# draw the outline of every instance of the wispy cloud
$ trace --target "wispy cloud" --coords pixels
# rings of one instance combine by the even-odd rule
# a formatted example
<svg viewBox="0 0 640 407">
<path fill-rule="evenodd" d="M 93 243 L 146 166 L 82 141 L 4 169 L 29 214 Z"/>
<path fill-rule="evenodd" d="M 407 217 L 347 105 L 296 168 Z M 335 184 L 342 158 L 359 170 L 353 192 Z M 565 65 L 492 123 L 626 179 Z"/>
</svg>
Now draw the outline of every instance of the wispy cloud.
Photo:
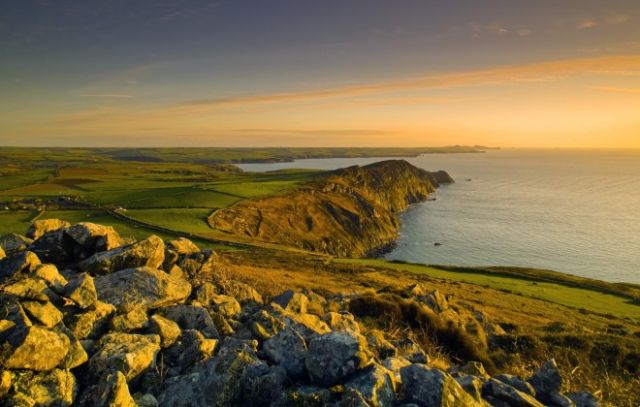
<svg viewBox="0 0 640 407">
<path fill-rule="evenodd" d="M 607 25 L 618 25 L 626 23 L 629 19 L 628 15 L 616 13 L 613 13 L 599 18 L 591 17 L 585 18 L 579 21 L 576 27 L 579 30 L 587 30 L 595 28 L 600 26 Z"/>
<path fill-rule="evenodd" d="M 594 86 L 590 86 L 587 88 L 591 89 L 610 93 L 635 94 L 640 94 L 640 88 L 627 88 L 623 87 L 603 86 L 595 85 Z"/>
<path fill-rule="evenodd" d="M 125 94 L 81 94 L 78 96 L 82 97 L 86 97 L 105 98 L 133 98 L 136 96 Z"/>
<path fill-rule="evenodd" d="M 205 111 L 218 108 L 262 104 L 269 104 L 365 95 L 417 90 L 429 90 L 502 84 L 552 80 L 569 76 L 592 74 L 615 74 L 619 75 L 640 74 L 640 54 L 630 56 L 611 56 L 595 58 L 560 60 L 521 65 L 503 66 L 479 70 L 431 75 L 410 79 L 394 81 L 366 83 L 358 85 L 253 95 L 249 95 L 188 101 L 173 107 L 184 112 Z"/>
</svg>

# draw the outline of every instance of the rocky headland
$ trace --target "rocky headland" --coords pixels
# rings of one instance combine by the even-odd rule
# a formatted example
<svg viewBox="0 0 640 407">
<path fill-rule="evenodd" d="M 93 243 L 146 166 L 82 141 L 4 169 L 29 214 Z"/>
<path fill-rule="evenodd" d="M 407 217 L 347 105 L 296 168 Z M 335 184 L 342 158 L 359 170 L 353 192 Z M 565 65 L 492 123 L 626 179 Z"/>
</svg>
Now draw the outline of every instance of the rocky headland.
<svg viewBox="0 0 640 407">
<path fill-rule="evenodd" d="M 121 238 L 113 228 L 90 223 L 71 224 L 54 220 L 36 221 L 25 236 L 13 234 L 0 239 L 0 406 L 296 406 L 319 405 L 350 406 L 598 406 L 595 396 L 585 392 L 563 393 L 563 375 L 553 360 L 546 361 L 530 378 L 497 373 L 482 349 L 502 328 L 479 315 L 451 306 L 443 294 L 417 285 L 407 287 L 400 298 L 378 293 L 323 296 L 311 291 L 288 291 L 266 299 L 258 289 L 243 282 L 226 270 L 224 261 L 214 251 L 202 250 L 185 238 L 165 242 L 155 235 L 139 242 Z M 376 309 L 400 312 L 434 335 L 443 347 L 457 356 L 460 363 L 448 368 L 438 368 L 423 345 L 409 336 L 371 328 L 366 322 Z M 398 211 L 409 201 L 382 189 L 377 199 Z M 415 198 L 429 191 L 425 182 L 411 186 Z M 375 181 L 369 172 L 363 183 Z M 360 174 L 352 169 L 347 174 Z"/>
<path fill-rule="evenodd" d="M 415 167 L 403 160 L 389 160 L 360 167 L 356 166 L 338 170 L 292 190 L 261 199 L 242 201 L 230 207 L 216 211 L 209 217 L 208 222 L 213 228 L 264 242 L 275 243 L 343 257 L 361 257 L 381 251 L 396 239 L 400 225 L 397 215 L 411 205 L 425 200 L 441 184 L 454 182 L 445 171 L 429 172 Z"/>
</svg>

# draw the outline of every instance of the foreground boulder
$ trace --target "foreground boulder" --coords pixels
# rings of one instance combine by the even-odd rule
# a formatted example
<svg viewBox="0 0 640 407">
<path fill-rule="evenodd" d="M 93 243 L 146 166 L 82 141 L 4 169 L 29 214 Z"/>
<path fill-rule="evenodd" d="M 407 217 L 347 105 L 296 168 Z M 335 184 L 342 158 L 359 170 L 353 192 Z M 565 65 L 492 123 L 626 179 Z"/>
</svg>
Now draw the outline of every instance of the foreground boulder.
<svg viewBox="0 0 640 407">
<path fill-rule="evenodd" d="M 99 350 L 90 358 L 89 363 L 91 373 L 96 377 L 106 377 L 112 373 L 121 372 L 127 381 L 131 381 L 155 364 L 155 358 L 157 353 L 160 349 L 160 337 L 153 335 L 115 334 L 109 334 L 100 339 Z"/>
<path fill-rule="evenodd" d="M 122 244 L 122 240 L 113 227 L 100 225 L 87 222 L 82 222 L 72 226 L 66 230 L 66 234 L 72 238 L 76 243 L 88 252 L 92 253 L 111 250 L 114 249 Z"/>
<path fill-rule="evenodd" d="M 159 270 L 145 267 L 122 270 L 108 275 L 98 277 L 94 280 L 99 300 L 113 305 L 120 309 L 127 310 L 140 307 L 151 309 L 182 302 L 191 294 L 191 286 L 187 281 L 173 277 Z"/>
<path fill-rule="evenodd" d="M 81 397 L 79 405 L 85 407 L 98 406 L 121 407 L 136 407 L 137 405 L 130 393 L 124 374 L 120 372 L 116 372 L 110 374 L 98 381 L 97 385 L 91 386 L 87 390 Z"/>
<path fill-rule="evenodd" d="M 16 328 L 2 345 L 1 354 L 3 367 L 10 369 L 26 369 L 36 371 L 47 371 L 51 370 L 60 364 L 68 353 L 69 346 L 70 342 L 67 336 L 38 326 L 27 326 L 29 327 Z"/>
<path fill-rule="evenodd" d="M 57 219 L 47 219 L 45 220 L 37 220 L 32 223 L 28 230 L 26 234 L 27 237 L 35 240 L 47 233 L 70 227 L 72 225 L 68 222 Z"/>
<path fill-rule="evenodd" d="M 442 406 L 453 407 L 480 407 L 483 405 L 479 403 L 456 382 L 452 377 L 437 369 L 431 369 L 424 365 L 414 364 L 401 369 L 402 384 L 403 388 L 402 391 L 405 401 L 411 403 L 426 407 Z"/>
<path fill-rule="evenodd" d="M 8 405 L 18 405 L 22 402 L 37 406 L 72 406 L 75 400 L 78 388 L 75 376 L 68 370 L 55 369 L 49 372 L 42 372 L 38 373 L 29 371 L 22 371 L 15 374 L 12 381 L 13 393 Z"/>
<path fill-rule="evenodd" d="M 93 274 L 105 274 L 124 269 L 146 266 L 156 269 L 160 268 L 164 260 L 164 242 L 157 236 L 153 235 L 145 240 L 104 252 L 97 253 L 78 264 L 78 267 L 83 271 Z"/>
<path fill-rule="evenodd" d="M 370 355 L 367 348 L 365 339 L 352 333 L 344 332 L 331 332 L 313 339 L 309 344 L 308 351 L 305 360 L 305 365 L 312 380 L 322 384 L 330 386 L 336 384 L 347 376 L 366 366 L 370 360 Z"/>
</svg>

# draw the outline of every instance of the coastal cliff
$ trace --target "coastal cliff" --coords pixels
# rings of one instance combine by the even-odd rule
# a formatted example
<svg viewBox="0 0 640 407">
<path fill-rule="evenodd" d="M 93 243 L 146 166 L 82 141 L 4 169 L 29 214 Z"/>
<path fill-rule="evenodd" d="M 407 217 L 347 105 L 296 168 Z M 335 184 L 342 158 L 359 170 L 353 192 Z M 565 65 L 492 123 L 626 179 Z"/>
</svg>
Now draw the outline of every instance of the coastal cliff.
<svg viewBox="0 0 640 407">
<path fill-rule="evenodd" d="M 415 167 L 403 160 L 389 160 L 360 167 L 356 166 L 334 171 L 327 176 L 281 194 L 261 199 L 243 201 L 231 207 L 214 212 L 208 219 L 209 224 L 216 229 L 238 235 L 242 235 L 265 242 L 283 244 L 303 249 L 345 257 L 362 257 L 383 249 L 393 242 L 397 236 L 400 225 L 397 215 L 411 204 L 423 201 L 441 184 L 454 182 L 445 171 L 429 172 Z"/>
</svg>

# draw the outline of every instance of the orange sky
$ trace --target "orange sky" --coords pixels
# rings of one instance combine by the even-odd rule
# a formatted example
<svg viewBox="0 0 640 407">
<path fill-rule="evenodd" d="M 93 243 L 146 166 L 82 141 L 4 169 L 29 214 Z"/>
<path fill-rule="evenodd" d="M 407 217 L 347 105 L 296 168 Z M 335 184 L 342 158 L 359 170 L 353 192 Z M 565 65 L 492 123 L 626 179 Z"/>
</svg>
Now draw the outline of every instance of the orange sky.
<svg viewBox="0 0 640 407">
<path fill-rule="evenodd" d="M 270 38 L 266 30 L 264 45 L 240 38 L 217 44 L 218 35 L 202 42 L 194 33 L 173 50 L 171 40 L 182 34 L 170 33 L 165 42 L 144 43 L 142 34 L 132 37 L 130 50 L 120 56 L 113 46 L 93 49 L 87 44 L 71 44 L 56 31 L 35 40 L 25 32 L 20 45 L 0 41 L 0 48 L 15 56 L 2 70 L 0 101 L 0 145 L 159 146 L 428 146 L 462 144 L 479 144 L 506 147 L 640 148 L 640 33 L 637 10 L 626 8 L 626 2 L 613 2 L 610 10 L 598 5 L 576 13 L 574 8 L 541 10 L 539 19 L 518 14 L 519 10 L 505 10 L 501 17 L 464 16 L 459 10 L 435 10 L 448 15 L 436 32 L 428 32 L 408 13 L 387 17 L 392 10 L 363 15 L 363 31 L 347 25 L 343 36 L 296 27 L 299 43 L 283 44 L 296 39 L 292 27 L 283 28 L 283 37 Z M 60 50 L 47 60 L 53 65 L 39 64 L 38 60 L 58 46 Z M 340 24 L 332 13 L 323 17 L 339 32 Z M 154 47 L 164 57 L 144 56 L 143 51 Z M 207 56 L 193 56 L 215 46 L 225 47 Z M 121 23 L 117 9 L 103 17 Z M 97 26 L 93 41 L 99 44 L 103 28 Z M 375 28 L 393 17 L 392 29 Z M 414 13 L 431 11 L 416 3 Z M 563 18 L 549 19 L 552 11 Z M 181 25 L 198 23 L 180 20 Z"/>
</svg>

